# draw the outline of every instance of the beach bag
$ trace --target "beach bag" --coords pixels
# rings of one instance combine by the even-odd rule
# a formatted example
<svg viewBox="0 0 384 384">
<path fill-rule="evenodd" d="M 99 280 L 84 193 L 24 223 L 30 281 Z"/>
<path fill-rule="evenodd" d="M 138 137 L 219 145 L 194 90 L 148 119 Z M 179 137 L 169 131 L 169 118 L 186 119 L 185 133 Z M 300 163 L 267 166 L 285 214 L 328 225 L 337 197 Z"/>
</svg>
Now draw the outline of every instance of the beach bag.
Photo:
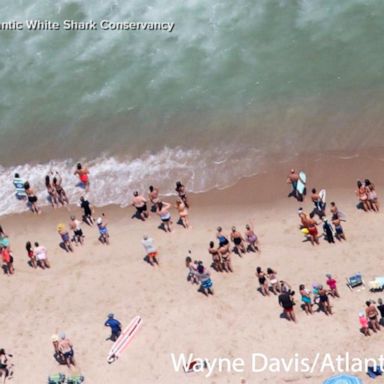
<svg viewBox="0 0 384 384">
<path fill-rule="evenodd" d="M 84 382 L 84 376 L 80 375 L 76 375 L 78 376 L 74 376 L 68 377 L 66 383 L 69 384 L 80 384 Z"/>
<path fill-rule="evenodd" d="M 61 384 L 65 383 L 65 379 L 66 379 L 65 375 L 61 373 L 57 373 L 59 374 L 55 374 L 48 377 L 48 384 Z"/>
</svg>

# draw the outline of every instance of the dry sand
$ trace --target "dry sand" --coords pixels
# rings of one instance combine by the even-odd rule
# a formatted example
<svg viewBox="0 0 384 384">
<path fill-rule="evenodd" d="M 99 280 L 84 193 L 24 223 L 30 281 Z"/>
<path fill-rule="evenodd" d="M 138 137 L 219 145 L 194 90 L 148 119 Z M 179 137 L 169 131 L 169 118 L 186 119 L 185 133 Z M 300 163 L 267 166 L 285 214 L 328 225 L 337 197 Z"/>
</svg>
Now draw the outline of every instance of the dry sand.
<svg viewBox="0 0 384 384">
<path fill-rule="evenodd" d="M 287 198 L 288 188 L 284 183 L 286 172 L 292 165 L 283 165 L 274 173 L 244 180 L 229 189 L 192 196 L 191 221 L 193 228 L 187 231 L 177 224 L 172 235 L 157 229 L 160 219 L 155 215 L 145 223 L 130 218 L 134 210 L 111 207 L 96 210 L 107 214 L 112 244 L 106 247 L 97 242 L 97 229 L 84 226 L 86 236 L 85 245 L 69 255 L 60 248 L 56 227 L 59 222 L 68 222 L 70 211 L 80 215 L 80 208 L 47 209 L 38 217 L 29 213 L 4 217 L 0 221 L 9 236 L 15 259 L 16 274 L 12 277 L 0 276 L 1 302 L 0 306 L 1 346 L 14 355 L 15 371 L 14 384 L 45 383 L 49 374 L 69 371 L 53 360 L 52 334 L 65 331 L 74 344 L 76 360 L 88 383 L 100 384 L 109 383 L 168 383 L 240 383 L 244 377 L 248 383 L 321 383 L 330 373 L 251 373 L 251 353 L 264 353 L 268 356 L 291 357 L 296 353 L 312 359 L 317 352 L 343 354 L 347 351 L 358 357 L 377 357 L 381 352 L 384 332 L 367 338 L 359 333 L 358 313 L 367 298 L 377 299 L 380 295 L 364 290 L 352 293 L 345 285 L 345 277 L 361 271 L 366 281 L 384 274 L 381 255 L 384 244 L 382 233 L 383 214 L 365 213 L 355 209 L 354 183 L 358 177 L 369 176 L 378 183 L 382 163 L 378 160 L 370 175 L 364 175 L 358 161 L 346 173 L 340 161 L 336 170 L 329 164 L 308 165 L 309 185 L 327 189 L 329 201 L 335 200 L 348 219 L 344 226 L 349 241 L 333 245 L 323 242 L 318 247 L 302 242 L 303 236 L 298 229 L 297 202 Z M 233 255 L 234 274 L 212 272 L 215 292 L 214 297 L 205 297 L 186 281 L 187 271 L 183 262 L 190 248 L 193 256 L 209 265 L 208 242 L 214 239 L 216 226 L 221 225 L 228 234 L 233 224 L 242 230 L 252 219 L 263 249 L 260 254 L 247 254 L 243 258 Z M 288 281 L 297 292 L 300 283 L 325 282 L 325 274 L 331 272 L 339 283 L 341 298 L 332 300 L 335 316 L 327 317 L 321 312 L 309 317 L 296 305 L 298 324 L 293 324 L 279 317 L 281 312 L 276 297 L 261 297 L 255 272 L 257 266 L 275 268 L 279 278 Z M 175 373 L 170 354 L 190 353 L 210 359 L 217 357 L 244 358 L 246 365 L 244 373 L 215 373 L 207 379 L 201 374 Z M 107 364 L 106 357 L 112 343 L 106 340 L 110 330 L 103 325 L 110 311 L 126 325 L 137 313 L 143 317 L 144 325 L 122 357 L 112 365 Z M 47 247 L 52 266 L 50 270 L 34 270 L 28 266 L 24 245 L 27 240 L 38 241 Z M 154 268 L 145 263 L 141 239 L 144 233 L 152 236 L 160 252 L 160 268 Z M 303 206 L 307 211 L 312 207 L 308 198 Z M 377 187 L 379 196 L 383 188 Z"/>
</svg>

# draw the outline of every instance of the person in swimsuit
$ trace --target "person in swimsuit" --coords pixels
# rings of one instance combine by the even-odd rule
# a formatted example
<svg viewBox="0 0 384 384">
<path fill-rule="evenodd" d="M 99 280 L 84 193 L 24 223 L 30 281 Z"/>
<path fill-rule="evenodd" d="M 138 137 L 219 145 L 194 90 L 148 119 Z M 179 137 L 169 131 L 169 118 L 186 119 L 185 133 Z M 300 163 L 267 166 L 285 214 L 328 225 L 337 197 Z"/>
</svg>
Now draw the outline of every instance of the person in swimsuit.
<svg viewBox="0 0 384 384">
<path fill-rule="evenodd" d="M 62 186 L 62 179 L 59 173 L 57 171 L 56 174 L 52 182 L 53 186 L 56 190 L 59 202 L 64 206 L 64 205 L 69 204 L 69 200 L 65 191 L 63 187 Z"/>
<path fill-rule="evenodd" d="M 317 226 L 318 224 L 314 219 L 310 218 L 307 221 L 307 223 L 308 235 L 312 245 L 316 244 L 319 245 L 318 233 Z"/>
<path fill-rule="evenodd" d="M 84 237 L 85 237 L 81 228 L 81 222 L 78 220 L 76 218 L 73 214 L 70 218 L 69 227 L 73 232 L 73 242 L 74 240 L 76 246 L 78 246 L 78 244 L 83 245 L 84 243 Z"/>
<path fill-rule="evenodd" d="M 301 300 L 303 304 L 302 306 L 305 311 L 306 315 L 313 314 L 312 305 L 311 293 L 310 290 L 305 289 L 305 285 L 303 284 L 302 283 L 299 287 L 300 294 L 301 296 Z"/>
<path fill-rule="evenodd" d="M 159 188 L 156 188 L 151 185 L 149 188 L 148 198 L 152 205 L 151 206 L 151 212 L 156 212 L 156 206 L 159 201 L 160 201 L 159 196 Z"/>
<path fill-rule="evenodd" d="M 369 205 L 367 191 L 365 187 L 359 179 L 357 182 L 357 187 L 356 194 L 359 199 L 359 205 L 366 211 L 370 210 L 370 206 Z"/>
<path fill-rule="evenodd" d="M 107 226 L 107 221 L 106 221 L 104 213 L 103 212 L 102 217 L 97 218 L 96 222 L 99 232 L 99 241 L 103 244 L 109 245 L 110 244 L 109 239 L 109 234 Z"/>
<path fill-rule="evenodd" d="M 66 336 L 63 332 L 58 336 L 60 337 L 59 344 L 58 348 L 61 354 L 62 354 L 69 369 L 71 369 L 71 365 L 75 366 L 76 368 L 76 364 L 74 358 L 74 353 L 73 346 L 71 342 Z"/>
<path fill-rule="evenodd" d="M 78 163 L 75 170 L 74 175 L 78 175 L 79 179 L 81 183 L 84 187 L 86 192 L 87 192 L 88 194 L 90 185 L 89 178 L 89 170 L 85 167 L 82 166 L 81 163 Z"/>
<path fill-rule="evenodd" d="M 120 321 L 115 318 L 113 313 L 109 313 L 111 314 L 108 314 L 107 320 L 105 321 L 104 326 L 107 326 L 111 328 L 111 334 L 109 338 L 106 340 L 116 341 L 119 337 L 121 333 L 122 329 L 122 327 Z"/>
<path fill-rule="evenodd" d="M 332 217 L 332 224 L 334 225 L 335 229 L 335 236 L 340 242 L 343 238 L 343 240 L 346 240 L 346 237 L 341 224 L 341 221 L 338 214 L 334 214 Z"/>
<path fill-rule="evenodd" d="M 277 272 L 271 268 L 269 266 L 267 269 L 267 274 L 270 284 L 272 292 L 276 295 L 281 291 L 281 290 L 278 279 L 277 278 Z"/>
<path fill-rule="evenodd" d="M 235 252 L 240 256 L 242 252 L 244 254 L 246 251 L 244 243 L 244 240 L 240 232 L 235 229 L 237 228 L 233 226 L 232 229 L 230 237 L 232 242 L 234 243 L 234 252 Z"/>
<path fill-rule="evenodd" d="M 137 216 L 138 216 L 144 221 L 148 218 L 147 201 L 141 194 L 140 196 L 137 190 L 133 194 L 132 206 L 136 208 L 137 212 Z"/>
<path fill-rule="evenodd" d="M 383 326 L 384 324 L 384 304 L 382 299 L 380 297 L 378 300 L 378 304 L 377 309 L 378 309 L 380 313 L 380 318 L 381 316 L 379 323 L 379 324 Z"/>
<path fill-rule="evenodd" d="M 53 208 L 57 208 L 59 205 L 58 195 L 56 190 L 51 183 L 49 175 L 46 175 L 45 180 L 45 184 L 48 194 L 50 202 Z"/>
<path fill-rule="evenodd" d="M 229 241 L 228 239 L 223 233 L 222 227 L 218 226 L 217 229 L 216 238 L 218 239 L 219 243 L 219 248 L 225 247 L 229 248 Z"/>
<path fill-rule="evenodd" d="M 256 275 L 258 278 L 258 279 L 260 286 L 259 290 L 263 296 L 270 296 L 269 287 L 267 276 L 262 270 L 261 267 L 257 267 L 256 270 Z"/>
<path fill-rule="evenodd" d="M 365 311 L 360 311 L 359 313 L 359 317 L 360 331 L 366 336 L 370 336 L 369 325 L 369 321 L 364 312 Z"/>
<path fill-rule="evenodd" d="M 192 258 L 189 256 L 187 256 L 185 260 L 185 264 L 189 271 L 187 277 L 187 281 L 191 282 L 193 284 L 197 284 L 199 283 L 196 273 L 197 275 L 197 268 L 192 261 Z M 190 250 L 189 253 L 190 255 Z"/>
<path fill-rule="evenodd" d="M 29 241 L 27 241 L 26 246 L 27 255 L 29 259 L 29 264 L 35 269 L 37 268 L 37 264 L 36 257 L 32 248 L 32 243 Z"/>
<path fill-rule="evenodd" d="M 24 185 L 25 192 L 27 196 L 31 211 L 36 214 L 40 214 L 42 212 L 41 211 L 37 203 L 38 199 L 34 191 L 31 187 L 29 182 L 27 180 Z"/>
<path fill-rule="evenodd" d="M 94 225 L 93 210 L 91 205 L 88 200 L 84 199 L 86 198 L 82 196 L 80 198 L 80 206 L 83 210 L 83 221 L 87 224 L 91 226 L 93 226 Z"/>
<path fill-rule="evenodd" d="M 218 272 L 222 272 L 223 270 L 221 256 L 218 249 L 215 246 L 214 242 L 212 240 L 209 244 L 209 248 L 208 251 L 209 253 L 212 257 L 212 267 Z"/>
<path fill-rule="evenodd" d="M 375 189 L 375 185 L 372 183 L 367 179 L 366 178 L 365 183 L 368 198 L 368 202 L 370 206 L 371 209 L 375 212 L 379 212 L 379 203 L 377 194 Z"/>
<path fill-rule="evenodd" d="M 169 210 L 171 206 L 169 203 L 161 201 L 157 203 L 157 213 L 160 217 L 165 232 L 172 232 L 171 227 L 172 224 L 171 217 Z"/>
<path fill-rule="evenodd" d="M 331 274 L 327 274 L 326 277 L 327 277 L 326 284 L 328 285 L 329 289 L 329 293 L 332 297 L 336 297 L 339 298 L 340 296 L 338 292 L 336 279 L 333 278 Z"/>
<path fill-rule="evenodd" d="M 326 205 L 322 200 L 320 196 L 315 188 L 313 188 L 312 191 L 311 199 L 314 204 L 314 208 L 310 214 L 310 218 L 313 218 L 316 214 L 321 220 L 325 215 L 325 211 Z"/>
<path fill-rule="evenodd" d="M 43 269 L 48 268 L 50 268 L 50 264 L 47 258 L 47 251 L 45 247 L 44 246 L 40 246 L 38 242 L 35 242 L 34 244 L 34 248 L 33 252 L 38 265 Z"/>
<path fill-rule="evenodd" d="M 202 262 L 199 262 L 197 268 L 196 276 L 200 283 L 200 286 L 199 291 L 201 291 L 204 295 L 209 296 L 209 294 L 213 295 L 214 294 L 213 287 L 213 283 L 210 277 L 210 272 L 203 266 Z"/>
<path fill-rule="evenodd" d="M 186 194 L 186 189 L 184 185 L 179 181 L 176 183 L 176 187 L 175 189 L 178 194 L 179 198 L 182 200 L 186 207 L 186 208 L 190 208 L 188 202 Z"/>
<path fill-rule="evenodd" d="M 0 350 L 0 377 L 2 384 L 5 384 L 6 380 L 12 378 L 13 374 L 13 364 L 11 360 L 13 356 L 11 354 L 7 354 L 3 348 L 1 349 Z"/>
<path fill-rule="evenodd" d="M 9 276 L 14 274 L 15 271 L 14 268 L 13 264 L 14 260 L 11 252 L 8 247 L 4 247 L 0 246 L 0 252 L 2 259 L 5 273 Z"/>
<path fill-rule="evenodd" d="M 293 169 L 291 169 L 290 174 L 289 174 L 286 182 L 292 186 L 292 190 L 288 195 L 288 197 L 294 197 L 298 200 L 299 200 L 297 188 L 297 184 L 299 179 L 299 176 L 297 172 Z"/>
<path fill-rule="evenodd" d="M 67 252 L 72 252 L 74 251 L 71 244 L 71 241 L 69 233 L 66 229 L 64 224 L 59 224 L 57 227 L 57 232 L 58 232 L 60 236 L 62 241 L 61 245 L 66 251 Z"/>
<path fill-rule="evenodd" d="M 250 251 L 255 252 L 260 251 L 258 244 L 259 245 L 258 239 L 255 233 L 253 228 L 248 224 L 246 226 L 245 239 L 248 244 L 247 251 Z"/>
<path fill-rule="evenodd" d="M 146 259 L 149 264 L 153 266 L 156 265 L 154 264 L 159 265 L 158 258 L 158 252 L 156 248 L 153 243 L 153 239 L 149 237 L 146 235 L 143 236 L 142 245 L 144 246 L 146 254 Z"/>
<path fill-rule="evenodd" d="M 177 199 L 176 201 L 176 205 L 175 206 L 178 211 L 179 215 L 179 220 L 186 229 L 190 228 L 189 227 L 188 209 L 187 208 L 185 204 L 181 199 Z"/>
<path fill-rule="evenodd" d="M 335 244 L 332 225 L 329 223 L 327 218 L 325 217 L 322 218 L 323 224 L 323 235 L 325 240 L 329 242 L 331 245 L 331 243 Z"/>
<path fill-rule="evenodd" d="M 328 316 L 328 315 L 332 315 L 332 307 L 331 307 L 329 299 L 327 290 L 324 289 L 322 285 L 319 285 L 318 287 L 319 305 L 320 309 Z"/>
<path fill-rule="evenodd" d="M 290 321 L 297 322 L 294 310 L 294 304 L 295 306 L 294 297 L 295 292 L 289 289 L 288 291 L 284 291 L 279 295 L 278 299 L 279 305 L 283 308 L 284 314 L 288 321 Z"/>
<path fill-rule="evenodd" d="M 227 272 L 234 272 L 231 261 L 231 253 L 228 245 L 226 245 L 222 247 L 219 247 L 218 251 L 220 255 L 222 262 L 222 266 L 224 271 Z"/>
<path fill-rule="evenodd" d="M 366 301 L 366 307 L 365 312 L 370 324 L 373 331 L 376 332 L 381 330 L 381 329 L 378 318 L 379 313 L 374 303 L 370 301 Z"/>
</svg>

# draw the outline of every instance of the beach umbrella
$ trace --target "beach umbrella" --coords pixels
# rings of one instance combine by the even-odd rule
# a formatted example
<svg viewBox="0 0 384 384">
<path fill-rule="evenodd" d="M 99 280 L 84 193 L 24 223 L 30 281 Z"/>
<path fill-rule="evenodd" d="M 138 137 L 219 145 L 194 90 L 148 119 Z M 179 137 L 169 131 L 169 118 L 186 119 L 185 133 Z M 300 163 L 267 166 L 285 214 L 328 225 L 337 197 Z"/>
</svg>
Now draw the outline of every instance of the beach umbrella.
<svg viewBox="0 0 384 384">
<path fill-rule="evenodd" d="M 334 376 L 333 376 L 324 381 L 323 384 L 363 384 L 361 380 L 358 377 L 350 375 L 342 374 Z"/>
</svg>

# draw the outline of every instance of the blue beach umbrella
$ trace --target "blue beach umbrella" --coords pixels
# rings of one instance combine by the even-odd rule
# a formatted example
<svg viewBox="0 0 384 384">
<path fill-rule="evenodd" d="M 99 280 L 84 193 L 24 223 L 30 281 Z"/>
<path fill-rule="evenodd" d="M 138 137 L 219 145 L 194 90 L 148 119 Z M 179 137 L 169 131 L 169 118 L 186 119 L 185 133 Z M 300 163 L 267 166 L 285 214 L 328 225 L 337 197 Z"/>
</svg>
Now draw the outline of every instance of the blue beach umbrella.
<svg viewBox="0 0 384 384">
<path fill-rule="evenodd" d="M 323 384 L 363 384 L 361 380 L 358 377 L 344 374 L 339 375 L 333 376 L 324 381 Z"/>
</svg>

